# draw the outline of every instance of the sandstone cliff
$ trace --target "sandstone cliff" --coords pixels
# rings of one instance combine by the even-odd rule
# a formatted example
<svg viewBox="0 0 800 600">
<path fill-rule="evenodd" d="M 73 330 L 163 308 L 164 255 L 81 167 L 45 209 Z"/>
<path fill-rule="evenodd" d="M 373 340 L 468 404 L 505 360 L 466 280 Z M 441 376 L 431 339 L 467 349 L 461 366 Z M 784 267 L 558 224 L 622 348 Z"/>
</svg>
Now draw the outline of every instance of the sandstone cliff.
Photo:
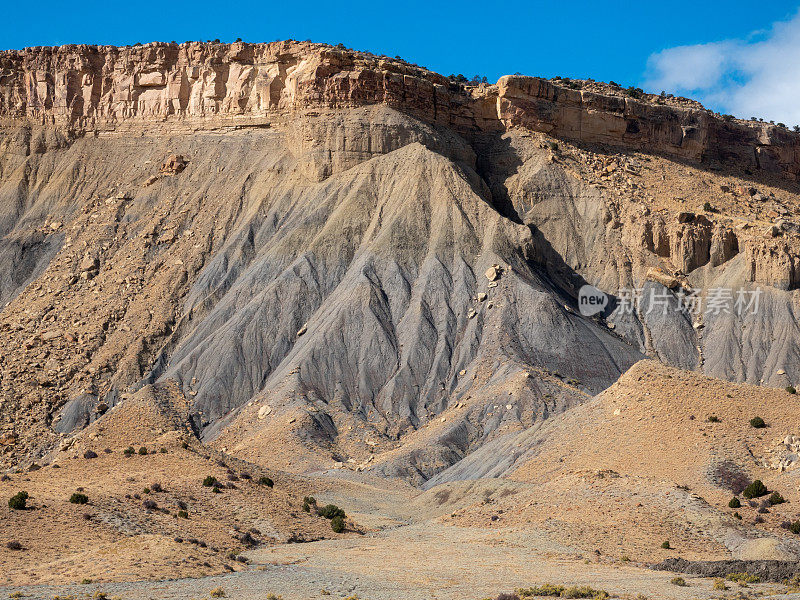
<svg viewBox="0 0 800 600">
<path fill-rule="evenodd" d="M 716 165 L 727 164 L 775 173 L 794 180 L 800 175 L 800 136 L 774 125 L 725 119 L 693 104 L 675 106 L 652 94 L 636 100 L 606 85 L 577 89 L 561 82 L 521 76 L 503 76 L 496 85 L 466 86 L 452 83 L 445 77 L 404 61 L 307 42 L 282 41 L 267 44 L 155 43 L 125 48 L 79 45 L 0 52 L 0 118 L 4 124 L 55 125 L 73 134 L 120 128 L 138 124 L 172 123 L 200 127 L 270 123 L 289 110 L 350 107 L 383 103 L 433 123 L 452 127 L 461 132 L 522 127 L 577 141 L 625 146 Z"/>
</svg>

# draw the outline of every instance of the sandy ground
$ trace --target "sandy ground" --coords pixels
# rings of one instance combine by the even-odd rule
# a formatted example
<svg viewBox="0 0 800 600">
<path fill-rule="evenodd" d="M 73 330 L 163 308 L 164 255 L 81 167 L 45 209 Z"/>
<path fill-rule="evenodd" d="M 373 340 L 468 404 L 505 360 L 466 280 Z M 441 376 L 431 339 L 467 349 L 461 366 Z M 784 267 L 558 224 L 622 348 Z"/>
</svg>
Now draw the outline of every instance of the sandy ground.
<svg viewBox="0 0 800 600">
<path fill-rule="evenodd" d="M 0 588 L 4 595 L 17 590 L 32 598 L 51 598 L 55 595 L 80 595 L 100 590 L 110 595 L 132 600 L 155 598 L 172 599 L 208 596 L 211 590 L 221 587 L 229 598 L 261 600 L 271 593 L 289 600 L 323 597 L 343 598 L 355 595 L 364 600 L 386 600 L 402 598 L 406 600 L 478 600 L 523 586 L 551 583 L 588 585 L 608 591 L 613 597 L 635 597 L 639 593 L 651 598 L 719 598 L 721 593 L 712 589 L 713 579 L 684 576 L 688 587 L 680 587 L 670 583 L 675 573 L 659 572 L 620 563 L 585 563 L 583 556 L 551 542 L 541 533 L 509 529 L 491 530 L 426 523 L 399 527 L 354 539 L 331 540 L 297 545 L 288 545 L 251 552 L 252 565 L 249 570 L 223 576 L 158 582 L 121 583 L 97 585 Z M 776 598 L 785 591 L 785 586 L 757 583 L 745 591 Z M 733 594 L 737 585 L 730 584 Z"/>
<path fill-rule="evenodd" d="M 711 579 L 686 576 L 687 588 L 671 584 L 674 573 L 652 571 L 641 565 L 603 557 L 560 543 L 548 532 L 535 528 L 459 526 L 424 517 L 435 515 L 428 496 L 400 486 L 380 486 L 381 481 L 337 473 L 318 476 L 319 500 L 339 502 L 356 519 L 382 529 L 364 535 L 300 544 L 290 544 L 260 548 L 246 553 L 252 562 L 245 570 L 225 575 L 193 579 L 57 586 L 0 587 L 0 598 L 20 590 L 26 597 L 48 599 L 58 596 L 93 596 L 98 590 L 112 597 L 134 600 L 161 599 L 208 598 L 211 591 L 221 587 L 228 598 L 262 600 L 272 594 L 288 600 L 330 597 L 340 599 L 355 596 L 363 600 L 480 600 L 521 587 L 543 584 L 586 585 L 609 592 L 613 597 L 634 598 L 641 594 L 649 598 L 720 598 Z M 785 585 L 755 584 L 744 590 L 731 583 L 729 595 L 741 591 L 766 597 L 784 597 Z"/>
</svg>

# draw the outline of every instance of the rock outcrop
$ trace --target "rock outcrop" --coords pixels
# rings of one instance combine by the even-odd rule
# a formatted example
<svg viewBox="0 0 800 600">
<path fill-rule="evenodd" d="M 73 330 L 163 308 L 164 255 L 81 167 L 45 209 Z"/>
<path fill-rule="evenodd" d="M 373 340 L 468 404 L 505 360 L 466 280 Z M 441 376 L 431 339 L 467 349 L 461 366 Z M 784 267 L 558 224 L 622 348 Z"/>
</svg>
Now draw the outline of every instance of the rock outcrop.
<svg viewBox="0 0 800 600">
<path fill-rule="evenodd" d="M 657 103 L 658 97 L 649 95 L 650 101 L 573 89 L 555 82 L 538 78 L 518 76 L 503 76 L 497 84 L 497 114 L 506 126 L 521 126 L 555 136 L 587 142 L 624 146 L 717 165 L 733 163 L 746 168 L 766 170 L 796 180 L 800 174 L 800 136 L 786 129 L 763 123 L 720 118 L 709 111 L 693 107 L 678 107 Z"/>
<path fill-rule="evenodd" d="M 154 43 L 129 47 L 74 45 L 0 52 L 0 122 L 10 125 L 55 125 L 72 134 L 129 127 L 133 123 L 208 127 L 270 124 L 284 111 L 386 104 L 429 122 L 450 127 L 462 133 L 520 127 L 562 138 L 634 148 L 714 165 L 733 164 L 777 174 L 795 180 L 800 176 L 800 136 L 776 125 L 723 118 L 697 106 L 671 105 L 658 96 L 629 97 L 612 87 L 577 89 L 563 82 L 523 76 L 503 76 L 496 85 L 464 86 L 423 68 L 399 60 L 307 42 L 282 41 L 265 44 L 232 43 Z M 45 140 L 28 139 L 29 148 L 41 147 Z"/>
</svg>

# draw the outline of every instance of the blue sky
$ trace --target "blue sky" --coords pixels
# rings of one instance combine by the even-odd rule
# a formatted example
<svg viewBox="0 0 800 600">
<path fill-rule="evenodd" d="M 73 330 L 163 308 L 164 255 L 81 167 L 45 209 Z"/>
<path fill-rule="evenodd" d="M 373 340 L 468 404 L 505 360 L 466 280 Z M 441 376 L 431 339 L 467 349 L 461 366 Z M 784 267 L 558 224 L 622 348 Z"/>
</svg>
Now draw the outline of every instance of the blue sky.
<svg viewBox="0 0 800 600">
<path fill-rule="evenodd" d="M 35 3 L 6 2 L 3 8 L 4 24 L 0 29 L 0 49 L 71 43 L 130 44 L 135 42 L 209 39 L 259 41 L 290 38 L 339 43 L 358 49 L 402 57 L 445 74 L 485 75 L 493 82 L 502 74 L 520 72 L 530 75 L 584 77 L 654 88 L 669 82 L 672 92 L 693 92 L 717 108 L 728 109 L 731 100 L 718 91 L 706 91 L 697 77 L 681 80 L 683 68 L 695 74 L 706 50 L 677 52 L 682 56 L 692 55 L 685 64 L 668 53 L 676 47 L 708 49 L 708 44 L 736 44 L 746 47 L 769 36 L 774 24 L 791 20 L 798 12 L 800 1 L 772 0 L 756 4 L 737 0 L 657 2 L 539 1 L 492 3 L 467 1 L 456 3 L 431 2 L 383 3 L 353 2 L 204 2 L 68 3 L 46 0 Z M 771 109 L 779 119 L 780 108 Z"/>
</svg>

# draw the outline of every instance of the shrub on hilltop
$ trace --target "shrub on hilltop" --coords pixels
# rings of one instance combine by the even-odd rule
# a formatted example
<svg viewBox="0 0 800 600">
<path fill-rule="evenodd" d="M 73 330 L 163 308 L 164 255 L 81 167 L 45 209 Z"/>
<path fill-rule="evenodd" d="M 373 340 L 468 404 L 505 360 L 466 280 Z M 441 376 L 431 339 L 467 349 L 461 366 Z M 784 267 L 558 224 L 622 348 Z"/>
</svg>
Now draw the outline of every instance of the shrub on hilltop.
<svg viewBox="0 0 800 600">
<path fill-rule="evenodd" d="M 743 496 L 748 499 L 752 499 L 766 495 L 768 491 L 766 487 L 761 480 L 755 480 L 754 482 L 747 486 L 743 492 Z"/>
<path fill-rule="evenodd" d="M 319 510 L 318 513 L 321 516 L 331 520 L 337 517 L 346 518 L 345 511 L 337 506 L 332 504 L 329 504 Z"/>
<path fill-rule="evenodd" d="M 8 500 L 8 505 L 10 509 L 17 510 L 25 510 L 27 507 L 27 499 L 29 498 L 29 494 L 25 491 L 20 491 Z"/>
<path fill-rule="evenodd" d="M 345 522 L 342 517 L 337 515 L 331 521 L 331 526 L 332 530 L 336 533 L 342 533 L 345 529 Z"/>
</svg>

